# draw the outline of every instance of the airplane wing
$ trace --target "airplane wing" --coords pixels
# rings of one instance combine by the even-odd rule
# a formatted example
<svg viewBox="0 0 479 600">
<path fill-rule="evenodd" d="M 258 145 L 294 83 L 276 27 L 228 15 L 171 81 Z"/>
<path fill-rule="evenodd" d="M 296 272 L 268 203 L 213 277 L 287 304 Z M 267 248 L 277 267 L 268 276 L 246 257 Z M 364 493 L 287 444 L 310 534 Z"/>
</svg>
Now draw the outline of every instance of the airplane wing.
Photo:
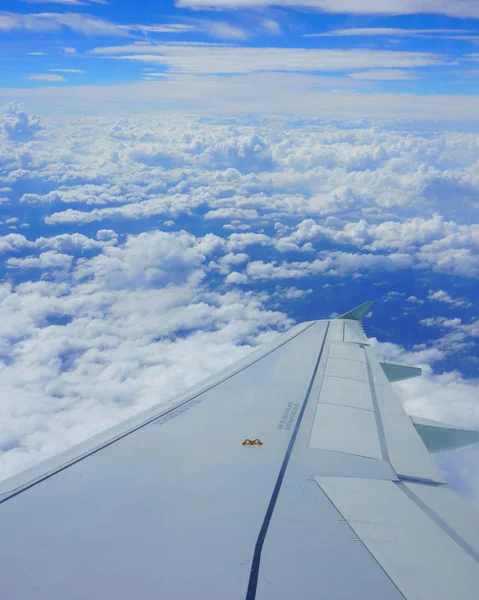
<svg viewBox="0 0 479 600">
<path fill-rule="evenodd" d="M 43 464 L 0 484 L 0 587 L 2 598 L 16 600 L 192 599 L 327 600 L 473 600 L 479 588 L 479 515 L 446 485 L 411 418 L 404 411 L 360 324 L 367 304 L 337 319 L 304 323 L 167 404 L 161 404 Z"/>
</svg>

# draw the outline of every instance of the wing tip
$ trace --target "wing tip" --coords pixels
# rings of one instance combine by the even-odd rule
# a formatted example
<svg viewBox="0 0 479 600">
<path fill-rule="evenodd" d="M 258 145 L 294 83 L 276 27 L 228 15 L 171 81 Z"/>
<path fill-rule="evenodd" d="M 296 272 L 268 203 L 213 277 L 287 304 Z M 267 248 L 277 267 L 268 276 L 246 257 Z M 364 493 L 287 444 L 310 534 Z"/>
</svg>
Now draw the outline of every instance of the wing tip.
<svg viewBox="0 0 479 600">
<path fill-rule="evenodd" d="M 357 321 L 362 322 L 364 316 L 373 304 L 375 300 L 370 300 L 345 313 L 337 318 L 340 319 L 348 319 Z"/>
</svg>

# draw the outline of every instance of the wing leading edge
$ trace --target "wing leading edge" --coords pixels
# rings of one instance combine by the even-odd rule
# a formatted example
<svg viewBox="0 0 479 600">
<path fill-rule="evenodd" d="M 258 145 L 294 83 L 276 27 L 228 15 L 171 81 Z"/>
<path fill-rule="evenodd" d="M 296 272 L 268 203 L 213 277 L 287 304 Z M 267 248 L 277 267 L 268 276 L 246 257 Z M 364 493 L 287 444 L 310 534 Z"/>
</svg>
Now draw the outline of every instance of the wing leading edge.
<svg viewBox="0 0 479 600">
<path fill-rule="evenodd" d="M 405 413 L 363 331 L 360 320 L 368 308 L 353 311 L 336 320 L 305 323 L 167 404 L 162 404 L 40 466 L 0 484 L 0 578 L 5 596 L 18 599 L 58 597 L 76 599 L 154 597 L 177 599 L 195 598 L 260 600 L 302 598 L 442 600 L 473 600 L 479 585 L 479 521 L 477 513 L 448 488 L 411 420 Z M 262 444 L 242 445 L 246 439 L 260 440 Z"/>
</svg>

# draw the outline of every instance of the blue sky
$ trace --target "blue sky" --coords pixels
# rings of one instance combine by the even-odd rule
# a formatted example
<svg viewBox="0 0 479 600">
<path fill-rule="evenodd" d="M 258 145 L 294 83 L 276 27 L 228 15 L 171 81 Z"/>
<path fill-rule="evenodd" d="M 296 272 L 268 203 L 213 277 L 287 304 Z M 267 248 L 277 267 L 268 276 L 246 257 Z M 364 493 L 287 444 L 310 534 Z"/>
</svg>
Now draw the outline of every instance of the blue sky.
<svg viewBox="0 0 479 600">
<path fill-rule="evenodd" d="M 43 90 L 41 98 L 54 96 L 54 88 L 68 88 L 60 93 L 71 110 L 85 93 L 91 98 L 92 90 L 83 86 L 95 86 L 97 100 L 109 102 L 108 89 L 131 107 L 136 101 L 129 96 L 128 86 L 136 82 L 148 82 L 142 99 L 135 99 L 140 108 L 156 94 L 166 91 L 169 99 L 162 101 L 162 108 L 172 109 L 179 105 L 192 110 L 205 110 L 205 88 L 214 79 L 215 93 L 227 96 L 228 78 L 243 79 L 244 87 L 251 87 L 251 96 L 243 107 L 255 110 L 254 92 L 259 73 L 267 74 L 269 85 L 289 88 L 292 106 L 297 99 L 291 88 L 298 85 L 313 93 L 342 89 L 351 94 L 395 93 L 393 111 L 399 95 L 476 95 L 479 51 L 478 11 L 471 3 L 446 0 L 439 2 L 406 2 L 399 0 L 361 2 L 320 0 L 291 1 L 270 5 L 267 0 L 225 1 L 185 0 L 177 3 L 148 1 L 139 3 L 124 1 L 59 0 L 50 2 L 5 0 L 0 13 L 0 59 L 2 63 L 2 93 L 7 100 L 12 98 L 7 89 L 49 87 L 51 92 Z M 48 111 L 49 102 L 25 91 L 22 97 Z M 186 91 L 196 89 L 203 100 L 193 102 Z M 447 113 L 449 117 L 460 113 L 458 100 Z M 427 107 L 421 104 L 418 114 L 427 115 Z M 468 115 L 477 107 L 468 103 Z"/>
<path fill-rule="evenodd" d="M 479 429 L 478 387 L 479 167 L 478 100 L 479 8 L 466 1 L 292 0 L 275 5 L 260 1 L 194 0 L 177 3 L 64 1 L 47 3 L 6 0 L 0 15 L 0 386 L 4 422 L 9 424 L 0 434 L 0 466 L 5 477 L 127 417 L 207 375 L 296 322 L 341 313 L 369 299 L 377 300 L 364 325 L 381 357 L 423 367 L 425 376 L 397 387 L 410 413 Z M 475 448 L 441 458 L 442 467 L 463 495 L 478 501 L 478 454 Z"/>
</svg>

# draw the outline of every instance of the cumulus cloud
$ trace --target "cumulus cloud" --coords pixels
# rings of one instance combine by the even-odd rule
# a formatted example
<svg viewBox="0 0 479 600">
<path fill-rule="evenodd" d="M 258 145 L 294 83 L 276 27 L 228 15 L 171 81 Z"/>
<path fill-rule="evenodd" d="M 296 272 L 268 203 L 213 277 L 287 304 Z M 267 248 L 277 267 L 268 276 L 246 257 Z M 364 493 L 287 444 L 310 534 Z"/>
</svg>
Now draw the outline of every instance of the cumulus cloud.
<svg viewBox="0 0 479 600">
<path fill-rule="evenodd" d="M 410 296 L 406 298 L 406 301 L 411 303 L 414 304 L 424 304 L 424 300 L 415 296 Z"/>
<path fill-rule="evenodd" d="M 0 328 L 0 384 L 3 396 L 10 398 L 2 406 L 3 475 L 19 470 L 155 403 L 232 361 L 291 322 L 283 313 L 265 308 L 260 297 L 249 293 L 212 291 L 202 283 L 207 261 L 221 246 L 221 242 L 210 234 L 198 239 L 185 232 L 168 234 L 159 231 L 130 237 L 119 247 L 106 246 L 92 258 L 68 258 L 73 270 L 61 280 L 33 280 L 13 286 L 4 284 L 0 292 L 1 323 Z M 14 259 L 16 266 L 55 269 L 64 256 L 51 251 L 34 258 Z M 246 257 L 226 254 L 224 263 L 236 264 Z M 108 240 L 115 236 L 105 231 L 98 236 Z"/>
<path fill-rule="evenodd" d="M 459 225 L 453 221 L 445 221 L 441 215 L 435 214 L 430 219 L 414 218 L 404 221 L 387 221 L 377 224 L 372 224 L 365 220 L 347 223 L 341 229 L 316 223 L 312 218 L 300 223 L 296 231 L 290 235 L 289 239 L 298 242 L 324 239 L 336 243 L 355 246 L 359 248 L 374 251 L 413 251 L 419 266 L 425 264 L 440 272 L 454 273 L 469 277 L 476 277 L 478 273 L 477 258 L 479 246 L 479 228 L 475 225 Z"/>
<path fill-rule="evenodd" d="M 274 294 L 278 297 L 284 299 L 289 300 L 293 300 L 302 299 L 312 294 L 314 290 L 310 289 L 300 289 L 293 286 L 288 287 L 276 286 Z"/>
<path fill-rule="evenodd" d="M 7 274 L 0 289 L 0 374 L 3 464 L 3 474 L 13 473 L 165 398 L 242 355 L 297 320 L 321 317 L 356 297 L 392 293 L 382 306 L 395 321 L 399 302 L 407 308 L 408 332 L 414 330 L 419 345 L 405 348 L 399 330 L 394 335 L 394 344 L 380 346 L 383 354 L 396 361 L 422 365 L 428 373 L 417 391 L 425 416 L 441 418 L 431 409 L 438 386 L 450 387 L 451 397 L 475 393 L 472 380 L 466 379 L 478 339 L 478 324 L 467 305 L 473 298 L 477 271 L 478 233 L 475 216 L 479 178 L 477 134 L 392 126 L 379 127 L 366 123 L 330 123 L 320 119 L 198 117 L 157 112 L 147 116 L 48 118 L 48 128 L 41 132 L 30 115 L 20 117 L 2 112 L 4 122 L 23 121 L 28 131 L 21 142 L 4 129 L 0 138 L 0 193 L 10 201 L 2 206 L 0 249 Z M 447 417 L 459 425 L 464 406 L 459 402 Z M 25 236 L 7 229 L 30 223 Z"/>
<path fill-rule="evenodd" d="M 343 276 L 350 273 L 357 274 L 370 270 L 379 270 L 384 271 L 408 268 L 413 264 L 410 256 L 403 254 L 395 254 L 386 256 L 332 251 L 334 252 L 322 253 L 321 257 L 310 262 L 306 261 L 283 262 L 279 264 L 275 261 L 268 263 L 261 261 L 253 261 L 248 264 L 246 274 L 253 279 L 283 279 L 300 278 L 312 275 L 323 274 L 334 276 Z"/>
<path fill-rule="evenodd" d="M 22 269 L 30 269 L 34 268 L 43 269 L 69 269 L 72 262 L 72 258 L 70 255 L 59 253 L 55 251 L 48 251 L 46 252 L 42 252 L 38 257 L 34 256 L 30 256 L 25 258 L 11 258 L 6 261 L 7 267 Z"/>
<path fill-rule="evenodd" d="M 221 208 L 207 212 L 205 215 L 205 219 L 254 219 L 258 217 L 258 212 L 254 209 L 248 209 L 236 208 L 230 207 L 232 208 Z"/>
<path fill-rule="evenodd" d="M 109 222 L 125 223 L 159 217 L 169 222 L 187 215 L 208 220 L 213 228 L 217 220 L 226 231 L 252 231 L 248 234 L 229 235 L 229 251 L 242 251 L 250 244 L 271 248 L 280 253 L 301 252 L 305 256 L 296 262 L 309 262 L 319 250 L 323 261 L 328 258 L 323 247 L 328 244 L 341 248 L 348 254 L 409 256 L 403 265 L 471 278 L 478 274 L 479 227 L 466 217 L 474 212 L 474 198 L 470 192 L 479 180 L 477 165 L 478 137 L 445 133 L 436 138 L 371 128 L 346 130 L 317 124 L 302 128 L 285 125 L 279 138 L 274 124 L 240 126 L 198 122 L 181 116 L 166 122 L 138 117 L 134 119 L 77 119 L 65 122 L 57 129 L 50 125 L 49 137 L 20 153 L 8 145 L 3 150 L 3 178 L 22 188 L 21 204 L 41 207 L 45 224 L 59 226 Z M 456 203 L 445 202 L 445 192 L 431 194 L 431 182 L 448 180 L 447 193 L 455 194 Z M 258 231 L 268 223 L 275 223 L 274 232 Z M 392 263 L 393 258 L 380 258 L 376 265 Z M 458 223 L 456 210 L 459 206 L 463 217 Z M 448 144 L 447 156 L 442 152 L 443 144 Z"/>
<path fill-rule="evenodd" d="M 33 247 L 33 244 L 26 239 L 24 235 L 12 233 L 5 236 L 0 236 L 0 252 L 4 253 L 9 252 L 15 252 L 19 250 L 24 248 Z"/>
<path fill-rule="evenodd" d="M 448 293 L 443 290 L 439 290 L 435 291 L 430 289 L 428 295 L 428 300 L 432 301 L 436 301 L 448 304 L 455 307 L 468 307 L 472 305 L 472 303 L 466 299 L 461 297 L 459 298 L 455 298 L 451 297 Z"/>
<path fill-rule="evenodd" d="M 38 118 L 34 116 L 29 116 L 23 109 L 22 105 L 18 103 L 11 103 L 3 107 L 0 113 L 0 120 L 4 131 L 8 138 L 14 141 L 27 141 L 35 137 L 36 134 L 44 128 L 42 121 Z"/>
</svg>

